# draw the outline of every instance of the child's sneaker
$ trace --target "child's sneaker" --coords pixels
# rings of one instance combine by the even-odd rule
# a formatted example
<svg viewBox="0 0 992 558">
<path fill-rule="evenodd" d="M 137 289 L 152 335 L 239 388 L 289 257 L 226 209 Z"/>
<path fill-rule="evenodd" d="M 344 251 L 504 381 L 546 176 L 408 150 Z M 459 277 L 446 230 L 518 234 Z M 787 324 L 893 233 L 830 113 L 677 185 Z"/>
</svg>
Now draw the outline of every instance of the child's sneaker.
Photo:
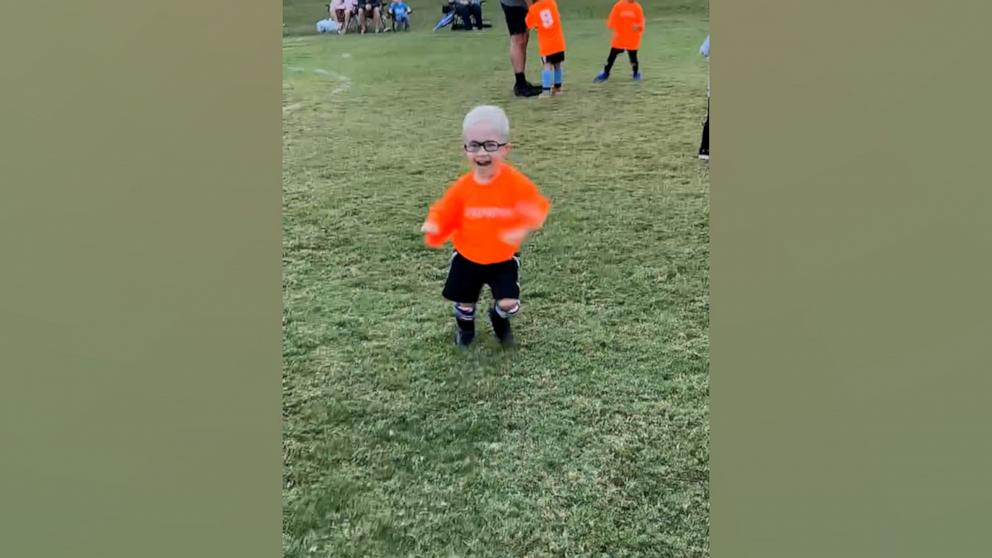
<svg viewBox="0 0 992 558">
<path fill-rule="evenodd" d="M 552 95 L 552 90 L 548 89 L 541 91 L 540 97 L 545 98 L 551 97 Z"/>
<path fill-rule="evenodd" d="M 561 87 L 557 87 L 552 89 L 552 96 L 560 96 L 564 93 Z"/>
<path fill-rule="evenodd" d="M 633 80 L 636 81 L 641 81 L 642 79 L 641 73 L 639 72 L 637 72 L 633 74 Z"/>
<path fill-rule="evenodd" d="M 600 83 L 605 81 L 609 78 L 609 74 L 605 72 L 600 72 L 594 79 L 594 83 Z"/>
</svg>

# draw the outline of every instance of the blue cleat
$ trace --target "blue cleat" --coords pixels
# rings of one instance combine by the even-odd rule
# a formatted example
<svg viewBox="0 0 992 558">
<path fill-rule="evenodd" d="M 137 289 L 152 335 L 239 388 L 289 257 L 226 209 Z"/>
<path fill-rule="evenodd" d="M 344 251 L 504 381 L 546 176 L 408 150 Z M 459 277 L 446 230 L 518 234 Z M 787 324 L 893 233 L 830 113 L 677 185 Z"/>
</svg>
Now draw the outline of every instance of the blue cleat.
<svg viewBox="0 0 992 558">
<path fill-rule="evenodd" d="M 633 80 L 636 81 L 641 81 L 642 79 L 641 73 L 639 72 L 637 72 L 633 74 Z"/>
<path fill-rule="evenodd" d="M 609 78 L 609 74 L 605 72 L 601 72 L 601 73 L 597 75 L 594 79 L 594 83 L 600 83 L 607 80 Z"/>
</svg>

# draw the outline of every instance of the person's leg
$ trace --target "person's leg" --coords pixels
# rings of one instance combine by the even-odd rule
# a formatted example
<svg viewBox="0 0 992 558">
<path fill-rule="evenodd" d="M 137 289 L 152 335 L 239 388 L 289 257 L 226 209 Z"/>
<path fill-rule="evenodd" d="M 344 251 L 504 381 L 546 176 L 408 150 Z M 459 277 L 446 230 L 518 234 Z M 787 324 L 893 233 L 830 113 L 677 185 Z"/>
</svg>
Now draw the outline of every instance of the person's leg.
<svg viewBox="0 0 992 558">
<path fill-rule="evenodd" d="M 375 28 L 377 33 L 381 32 L 384 28 L 381 17 L 381 10 L 379 6 L 374 6 L 373 11 L 373 24 Z"/>
<path fill-rule="evenodd" d="M 490 320 L 494 333 L 502 345 L 508 346 L 514 343 L 510 321 L 513 317 L 517 315 L 520 309 L 520 303 L 519 299 L 503 298 L 498 299 L 490 310 Z"/>
<path fill-rule="evenodd" d="M 702 135 L 701 145 L 699 151 L 699 159 L 709 160 L 708 137 L 709 114 L 710 110 L 710 100 L 708 96 L 706 120 L 705 119 Z"/>
<path fill-rule="evenodd" d="M 471 15 L 474 21 L 475 27 L 480 30 L 483 29 L 482 12 L 481 5 L 472 3 L 469 7 Z"/>
<path fill-rule="evenodd" d="M 542 90 L 541 97 L 550 97 L 552 88 L 554 72 L 553 71 L 553 64 L 549 62 L 547 58 L 543 59 L 542 78 Z"/>
<path fill-rule="evenodd" d="M 455 10 L 458 17 L 462 22 L 462 30 L 470 30 L 472 26 L 470 19 L 470 12 L 468 6 L 464 5 L 465 4 L 455 3 Z"/>
<path fill-rule="evenodd" d="M 448 275 L 441 295 L 446 299 L 453 302 L 453 309 L 456 325 L 456 344 L 461 347 L 466 347 L 472 343 L 475 335 L 475 306 L 481 292 L 482 284 L 480 273 L 480 266 L 466 259 L 456 252 L 452 256 L 449 265 Z"/>
<path fill-rule="evenodd" d="M 609 78 L 610 73 L 618 55 L 623 51 L 623 49 L 611 48 L 606 64 L 602 72 L 598 75 L 596 77 L 594 81 L 599 82 L 604 81 Z"/>
<path fill-rule="evenodd" d="M 640 76 L 638 58 L 638 50 L 628 50 L 627 52 L 631 65 L 634 79 L 639 80 Z"/>
<path fill-rule="evenodd" d="M 526 64 L 527 47 L 529 42 L 529 33 L 518 33 L 510 36 L 510 55 L 511 65 L 519 83 L 520 80 L 524 79 L 524 75 Z"/>
<path fill-rule="evenodd" d="M 508 6 L 500 3 L 504 12 L 508 31 L 510 35 L 509 48 L 509 55 L 515 78 L 514 93 L 518 96 L 531 96 L 541 93 L 541 88 L 531 84 L 525 79 L 526 54 L 529 38 L 529 32 L 526 23 L 527 8 Z"/>
<path fill-rule="evenodd" d="M 561 91 L 563 83 L 563 62 L 559 62 L 556 64 L 554 64 L 553 71 L 553 90 L 555 94 L 561 94 Z"/>
<path fill-rule="evenodd" d="M 366 32 L 366 9 L 364 5 L 359 8 L 358 14 L 360 31 L 361 34 L 363 34 Z"/>
<path fill-rule="evenodd" d="M 511 346 L 514 341 L 509 321 L 520 312 L 520 294 L 519 277 L 520 261 L 518 256 L 514 256 L 510 261 L 488 266 L 488 282 L 495 302 L 489 313 L 494 333 L 503 346 Z"/>
<path fill-rule="evenodd" d="M 456 334 L 456 344 L 462 347 L 466 347 L 471 344 L 475 336 L 475 303 L 468 303 L 456 302 L 453 305 L 455 319 L 457 327 Z"/>
</svg>

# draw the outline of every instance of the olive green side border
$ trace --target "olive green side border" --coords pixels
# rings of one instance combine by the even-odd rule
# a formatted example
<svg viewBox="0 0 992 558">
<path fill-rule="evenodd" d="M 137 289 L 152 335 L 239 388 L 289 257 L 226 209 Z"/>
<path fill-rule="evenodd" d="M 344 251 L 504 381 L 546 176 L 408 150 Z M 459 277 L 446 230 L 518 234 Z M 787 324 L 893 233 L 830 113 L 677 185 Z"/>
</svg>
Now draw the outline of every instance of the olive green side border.
<svg viewBox="0 0 992 558">
<path fill-rule="evenodd" d="M 712 2 L 711 401 L 711 551 L 714 558 L 978 557 L 991 555 L 987 529 L 992 497 L 988 477 L 992 467 L 992 373 L 992 229 L 992 190 L 988 170 L 990 128 L 989 3 L 976 2 L 821 2 L 716 0 Z"/>
<path fill-rule="evenodd" d="M 280 4 L 220 1 L 44 3 L 12 0 L 0 12 L 3 101 L 0 105 L 0 228 L 0 557 L 271 557 L 281 555 L 280 423 L 281 231 Z"/>
</svg>

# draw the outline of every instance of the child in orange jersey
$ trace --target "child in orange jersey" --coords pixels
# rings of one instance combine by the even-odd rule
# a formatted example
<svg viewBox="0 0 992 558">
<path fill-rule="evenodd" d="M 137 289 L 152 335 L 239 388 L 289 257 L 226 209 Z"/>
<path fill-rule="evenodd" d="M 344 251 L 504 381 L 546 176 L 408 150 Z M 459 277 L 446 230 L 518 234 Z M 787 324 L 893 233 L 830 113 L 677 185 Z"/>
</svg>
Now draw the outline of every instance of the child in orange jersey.
<svg viewBox="0 0 992 558">
<path fill-rule="evenodd" d="M 542 73 L 542 96 L 546 97 L 561 94 L 562 81 L 563 77 L 562 64 L 565 58 L 565 41 L 558 7 L 555 0 L 527 0 L 529 5 L 525 22 L 529 29 L 537 29 L 537 34 L 540 54 L 545 67 Z"/>
<path fill-rule="evenodd" d="M 489 286 L 495 302 L 489 313 L 494 332 L 504 346 L 513 345 L 509 319 L 520 310 L 519 266 L 519 247 L 527 233 L 541 227 L 550 208 L 550 203 L 527 177 L 504 160 L 511 147 L 509 140 L 509 122 L 502 109 L 492 106 L 479 106 L 469 112 L 463 123 L 464 148 L 471 170 L 453 183 L 439 201 L 432 205 L 422 229 L 427 247 L 439 248 L 451 237 L 454 249 L 442 295 L 453 303 L 457 327 L 456 344 L 463 349 L 472 343 L 475 335 L 475 309 L 484 284 Z"/>
<path fill-rule="evenodd" d="M 641 5 L 635 0 L 619 0 L 612 8 L 607 21 L 607 27 L 613 30 L 614 35 L 611 44 L 611 50 L 604 70 L 595 77 L 594 81 L 598 83 L 607 80 L 617 56 L 626 49 L 633 71 L 633 78 L 636 82 L 641 80 L 637 55 L 645 25 L 644 15 Z"/>
</svg>

